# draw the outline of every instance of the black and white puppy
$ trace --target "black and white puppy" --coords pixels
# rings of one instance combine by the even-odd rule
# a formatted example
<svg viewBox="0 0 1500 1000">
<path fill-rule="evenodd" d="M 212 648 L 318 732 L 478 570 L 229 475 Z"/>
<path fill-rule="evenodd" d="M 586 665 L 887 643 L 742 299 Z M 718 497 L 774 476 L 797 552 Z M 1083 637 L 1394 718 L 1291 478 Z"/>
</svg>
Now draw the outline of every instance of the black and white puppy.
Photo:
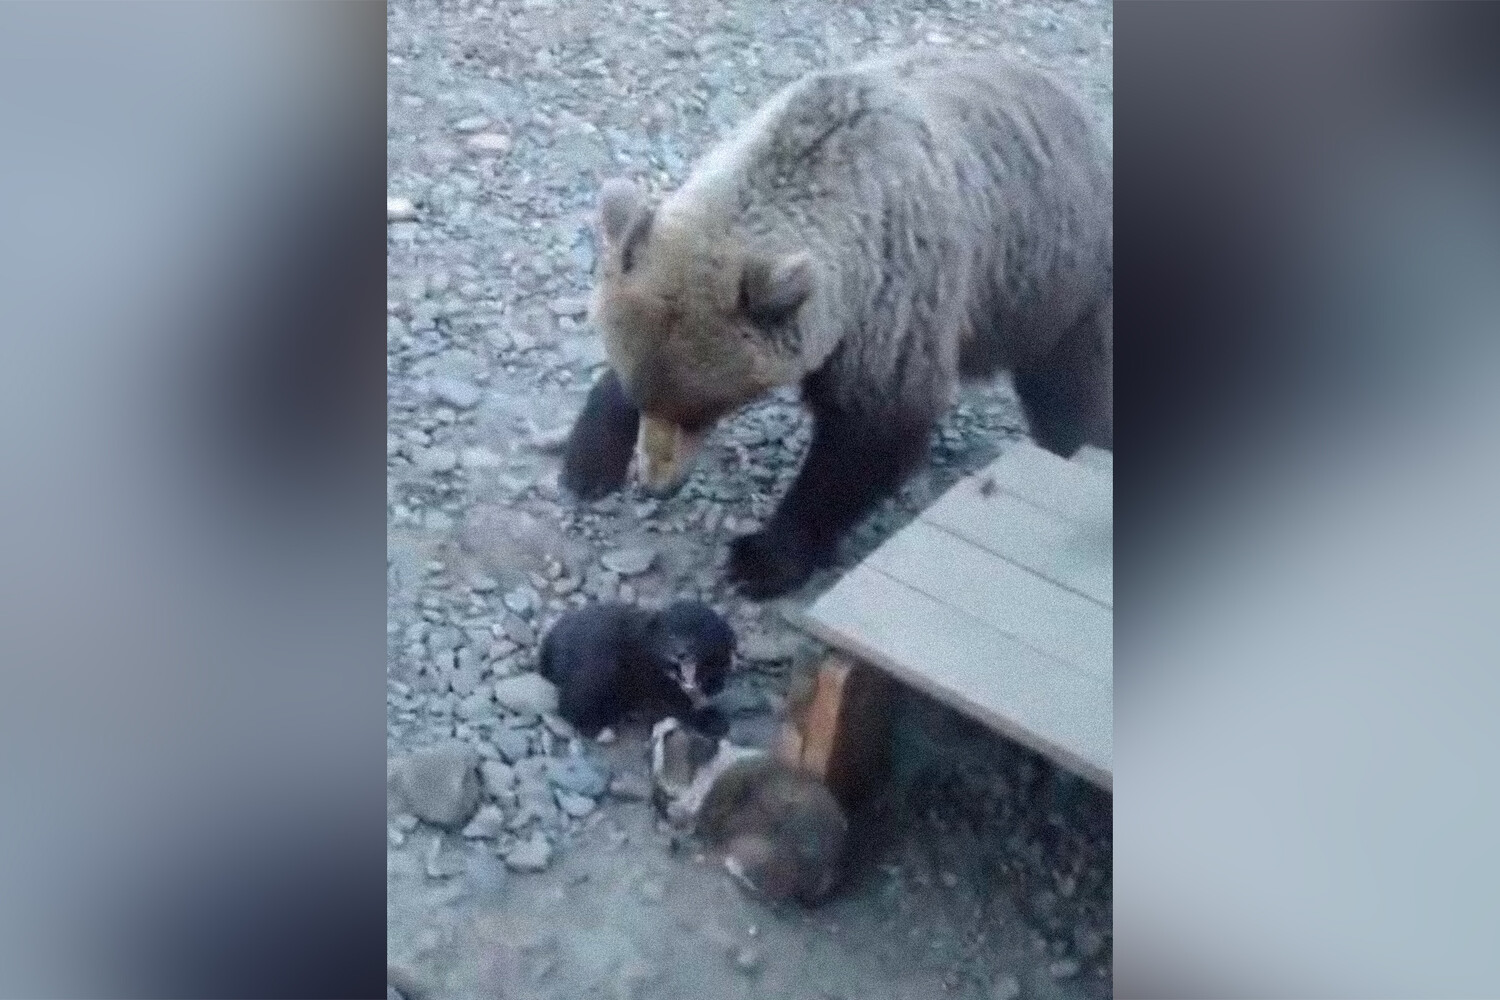
<svg viewBox="0 0 1500 1000">
<path fill-rule="evenodd" d="M 671 717 L 717 738 L 728 733 L 728 721 L 709 701 L 725 687 L 736 645 L 734 631 L 722 617 L 699 601 L 678 601 L 656 612 L 617 602 L 594 604 L 568 612 L 553 625 L 542 642 L 538 668 L 541 675 L 558 686 L 560 715 L 589 737 L 631 715 L 642 715 L 647 723 Z"/>
</svg>

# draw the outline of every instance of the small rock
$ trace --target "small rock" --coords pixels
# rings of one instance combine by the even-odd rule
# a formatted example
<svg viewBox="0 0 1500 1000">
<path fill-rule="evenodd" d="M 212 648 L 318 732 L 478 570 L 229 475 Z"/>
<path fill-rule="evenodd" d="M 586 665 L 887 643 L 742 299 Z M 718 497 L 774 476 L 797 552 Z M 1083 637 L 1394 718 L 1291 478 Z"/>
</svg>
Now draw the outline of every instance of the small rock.
<svg viewBox="0 0 1500 1000">
<path fill-rule="evenodd" d="M 537 638 L 535 630 L 528 622 L 514 614 L 507 614 L 503 618 L 501 623 L 507 637 L 519 646 L 529 647 L 535 644 Z"/>
<path fill-rule="evenodd" d="M 464 828 L 461 835 L 469 839 L 494 839 L 504 830 L 506 820 L 503 811 L 496 805 L 486 805 L 481 807 L 474 817 Z"/>
<path fill-rule="evenodd" d="M 765 695 L 747 684 L 741 683 L 729 686 L 714 699 L 715 706 L 726 715 L 733 716 L 750 715 L 762 711 L 766 706 Z"/>
<path fill-rule="evenodd" d="M 574 819 L 581 819 L 586 817 L 594 811 L 596 804 L 592 799 L 564 791 L 558 790 L 556 794 L 557 802 L 562 811 Z"/>
<path fill-rule="evenodd" d="M 744 660 L 755 662 L 775 663 L 788 661 L 794 658 L 801 643 L 800 638 L 794 635 L 782 635 L 778 636 L 763 632 L 752 632 L 742 638 L 739 644 L 739 653 Z"/>
<path fill-rule="evenodd" d="M 496 682 L 494 689 L 495 701 L 513 712 L 541 715 L 556 712 L 558 707 L 558 694 L 556 686 L 535 672 L 522 674 Z"/>
<path fill-rule="evenodd" d="M 656 559 L 656 550 L 639 546 L 638 548 L 615 549 L 605 552 L 599 560 L 606 569 L 623 577 L 635 576 L 644 573 L 650 569 Z"/>
<path fill-rule="evenodd" d="M 614 729 L 609 727 L 605 727 L 596 735 L 596 742 L 602 745 L 610 745 L 617 741 L 618 737 Z"/>
<path fill-rule="evenodd" d="M 748 976 L 757 976 L 764 966 L 764 954 L 759 947 L 752 945 L 747 945 L 737 949 L 733 957 L 733 963 L 736 971 Z"/>
<path fill-rule="evenodd" d="M 417 816 L 409 813 L 402 813 L 395 816 L 392 821 L 392 825 L 404 833 L 410 833 L 416 829 L 420 822 Z"/>
<path fill-rule="evenodd" d="M 587 314 L 589 304 L 586 298 L 567 297 L 554 299 L 549 306 L 552 313 L 559 317 L 581 317 Z"/>
<path fill-rule="evenodd" d="M 498 589 L 499 583 L 494 578 L 483 574 L 474 576 L 470 581 L 469 588 L 476 593 L 491 593 Z"/>
<path fill-rule="evenodd" d="M 447 879 L 463 873 L 466 866 L 462 853 L 447 849 L 442 836 L 434 838 L 425 856 L 425 873 L 431 879 Z"/>
<path fill-rule="evenodd" d="M 463 379 L 448 377 L 434 377 L 428 381 L 428 392 L 434 400 L 453 407 L 458 410 L 468 410 L 478 405 L 482 398 L 482 391 L 471 382 Z"/>
<path fill-rule="evenodd" d="M 416 220 L 417 216 L 416 206 L 408 198 L 387 196 L 387 222 L 408 222 Z"/>
<path fill-rule="evenodd" d="M 564 719 L 556 715 L 548 714 L 543 716 L 542 721 L 547 730 L 560 739 L 570 741 L 576 740 L 578 736 L 576 729 Z"/>
<path fill-rule="evenodd" d="M 491 450 L 481 447 L 464 448 L 460 453 L 460 462 L 464 468 L 478 470 L 499 468 L 503 463 L 503 458 Z"/>
<path fill-rule="evenodd" d="M 478 752 L 472 747 L 456 741 L 448 741 L 440 744 L 415 750 L 406 757 L 399 769 L 399 785 L 409 811 L 424 821 L 443 828 L 460 828 L 474 815 L 479 799 Z"/>
<path fill-rule="evenodd" d="M 515 588 L 504 595 L 503 602 L 507 608 L 518 615 L 528 617 L 535 611 L 541 597 L 531 588 L 524 586 Z"/>
<path fill-rule="evenodd" d="M 414 458 L 414 463 L 418 470 L 427 475 L 435 475 L 447 473 L 452 471 L 458 466 L 458 455 L 454 449 L 443 447 L 434 447 L 419 450 Z"/>
<path fill-rule="evenodd" d="M 544 871 L 549 867 L 552 856 L 552 847 L 541 832 L 535 832 L 530 839 L 511 848 L 504 856 L 505 863 L 510 869 L 519 873 L 534 873 Z"/>
<path fill-rule="evenodd" d="M 492 742 L 505 762 L 513 765 L 528 758 L 530 754 L 530 740 L 525 732 L 514 730 L 502 730 L 494 735 Z"/>
<path fill-rule="evenodd" d="M 512 146 L 512 141 L 509 136 L 500 133 L 490 132 L 480 132 L 471 136 L 466 140 L 466 144 L 471 151 L 481 155 L 503 155 L 509 152 Z"/>
<path fill-rule="evenodd" d="M 1085 960 L 1093 961 L 1102 951 L 1105 944 L 1105 937 L 1100 931 L 1080 924 L 1074 931 L 1074 944 L 1080 956 Z"/>
<path fill-rule="evenodd" d="M 483 115 L 474 115 L 462 119 L 453 124 L 454 131 L 465 134 L 478 132 L 486 128 L 490 123 L 490 119 Z"/>
<path fill-rule="evenodd" d="M 501 797 L 515 786 L 516 778 L 515 772 L 509 765 L 496 761 L 485 761 L 480 766 L 481 781 L 485 793 L 493 797 Z"/>
<path fill-rule="evenodd" d="M 625 801 L 647 801 L 652 795 L 652 786 L 650 780 L 644 776 L 633 772 L 625 772 L 614 778 L 609 785 L 609 793 L 616 798 Z"/>
<path fill-rule="evenodd" d="M 535 450 L 544 454 L 560 453 L 564 451 L 572 430 L 571 426 L 565 424 L 550 428 L 537 428 L 530 434 L 530 446 Z"/>
<path fill-rule="evenodd" d="M 1049 973 L 1054 980 L 1067 979 L 1077 975 L 1080 970 L 1080 962 L 1074 958 L 1064 958 L 1052 962 L 1049 967 Z"/>
<path fill-rule="evenodd" d="M 496 705 L 487 692 L 476 692 L 465 697 L 460 701 L 457 711 L 458 718 L 471 722 L 491 717 L 496 714 Z"/>
<path fill-rule="evenodd" d="M 1004 973 L 997 977 L 991 989 L 991 1000 L 1018 1000 L 1022 992 L 1022 988 L 1018 977 L 1013 973 Z"/>
<path fill-rule="evenodd" d="M 553 785 L 566 791 L 591 798 L 596 798 L 605 793 L 608 787 L 609 777 L 582 758 L 567 758 L 548 761 L 547 770 L 549 779 Z"/>
</svg>

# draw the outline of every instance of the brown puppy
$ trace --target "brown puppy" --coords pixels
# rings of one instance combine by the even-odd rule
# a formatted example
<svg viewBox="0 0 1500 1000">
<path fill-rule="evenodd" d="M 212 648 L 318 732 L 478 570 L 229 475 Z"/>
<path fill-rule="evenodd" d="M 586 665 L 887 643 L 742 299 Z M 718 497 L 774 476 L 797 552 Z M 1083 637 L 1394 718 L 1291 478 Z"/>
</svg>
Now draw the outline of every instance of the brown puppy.
<svg viewBox="0 0 1500 1000">
<path fill-rule="evenodd" d="M 841 876 L 848 826 L 844 813 L 828 790 L 813 777 L 794 769 L 764 751 L 739 747 L 722 740 L 711 759 L 701 737 L 684 729 L 674 720 L 664 720 L 653 732 L 653 770 L 668 819 L 695 832 L 721 860 L 725 868 L 749 892 L 770 902 L 793 900 L 812 906 L 826 898 Z"/>
</svg>

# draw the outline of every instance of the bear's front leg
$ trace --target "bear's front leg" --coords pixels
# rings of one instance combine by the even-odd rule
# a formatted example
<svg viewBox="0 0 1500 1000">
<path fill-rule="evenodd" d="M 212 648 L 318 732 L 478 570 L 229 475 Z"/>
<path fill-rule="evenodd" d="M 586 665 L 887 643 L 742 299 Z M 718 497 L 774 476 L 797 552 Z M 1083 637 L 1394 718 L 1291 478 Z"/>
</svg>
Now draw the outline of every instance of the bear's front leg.
<svg viewBox="0 0 1500 1000">
<path fill-rule="evenodd" d="M 580 499 L 594 500 L 625 487 L 640 425 L 640 413 L 627 395 L 619 378 L 613 369 L 607 369 L 591 390 L 567 440 L 560 484 Z"/>
<path fill-rule="evenodd" d="M 906 413 L 864 412 L 816 409 L 812 444 L 796 479 L 769 523 L 761 531 L 735 539 L 731 546 L 730 575 L 747 595 L 755 599 L 776 598 L 800 587 L 818 569 L 833 563 L 840 539 L 876 505 L 894 493 L 926 453 L 934 418 Z"/>
</svg>

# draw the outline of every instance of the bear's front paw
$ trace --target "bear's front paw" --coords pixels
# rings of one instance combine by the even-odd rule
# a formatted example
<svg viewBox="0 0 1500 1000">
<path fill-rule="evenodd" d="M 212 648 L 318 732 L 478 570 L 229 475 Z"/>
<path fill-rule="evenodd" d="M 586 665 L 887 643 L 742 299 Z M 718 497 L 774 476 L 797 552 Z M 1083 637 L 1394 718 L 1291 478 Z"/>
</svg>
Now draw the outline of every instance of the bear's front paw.
<svg viewBox="0 0 1500 1000">
<path fill-rule="evenodd" d="M 801 586 L 813 573 L 816 561 L 788 538 L 763 531 L 737 538 L 731 544 L 729 572 L 731 577 L 750 598 L 761 600 L 781 596 Z"/>
</svg>

